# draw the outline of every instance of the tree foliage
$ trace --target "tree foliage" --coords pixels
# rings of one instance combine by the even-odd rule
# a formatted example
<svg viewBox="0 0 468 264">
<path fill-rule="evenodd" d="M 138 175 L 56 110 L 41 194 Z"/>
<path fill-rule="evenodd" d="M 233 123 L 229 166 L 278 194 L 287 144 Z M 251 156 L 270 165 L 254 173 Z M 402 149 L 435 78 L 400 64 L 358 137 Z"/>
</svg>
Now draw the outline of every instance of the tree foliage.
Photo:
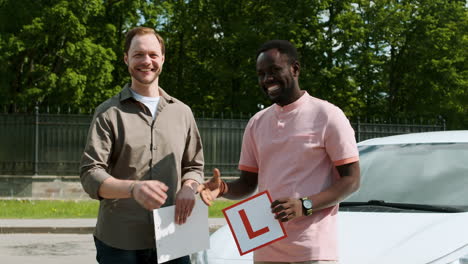
<svg viewBox="0 0 468 264">
<path fill-rule="evenodd" d="M 195 112 L 217 112 L 252 113 L 269 103 L 258 87 L 255 71 L 255 54 L 259 44 L 270 39 L 288 39 L 297 46 L 301 57 L 300 86 L 311 94 L 332 102 L 342 108 L 349 117 L 372 116 L 405 118 L 420 117 L 446 119 L 450 128 L 468 128 L 468 94 L 466 58 L 467 36 L 467 10 L 465 1 L 458 0 L 354 0 L 292 0 L 288 1 L 244 0 L 231 1 L 217 0 L 79 0 L 73 1 L 57 0 L 31 1 L 1 0 L 0 5 L 0 61 L 0 90 L 3 94 L 0 103 L 6 104 L 38 102 L 42 104 L 68 104 L 84 107 L 93 107 L 120 90 L 124 83 L 129 81 L 128 73 L 122 61 L 122 46 L 125 33 L 129 28 L 139 25 L 154 27 L 166 39 L 166 59 L 160 83 L 163 88 L 192 107 Z"/>
</svg>

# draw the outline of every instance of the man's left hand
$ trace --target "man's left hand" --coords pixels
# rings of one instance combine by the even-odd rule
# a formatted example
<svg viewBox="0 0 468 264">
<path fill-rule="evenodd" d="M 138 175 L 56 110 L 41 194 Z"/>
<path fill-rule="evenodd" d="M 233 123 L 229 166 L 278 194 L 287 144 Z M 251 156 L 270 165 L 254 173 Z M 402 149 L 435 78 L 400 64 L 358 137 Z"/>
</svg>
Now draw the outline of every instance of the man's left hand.
<svg viewBox="0 0 468 264">
<path fill-rule="evenodd" d="M 282 222 L 286 222 L 298 217 L 303 216 L 303 213 L 302 204 L 300 200 L 296 198 L 282 198 L 275 200 L 271 205 L 272 213 L 276 214 L 275 215 L 275 219 L 277 219 L 281 221 Z"/>
<path fill-rule="evenodd" d="M 175 209 L 175 220 L 176 224 L 182 225 L 186 222 L 188 217 L 190 216 L 195 204 L 195 197 L 198 184 L 196 181 L 188 180 L 184 182 L 181 188 L 178 192 L 176 196 Z"/>
</svg>

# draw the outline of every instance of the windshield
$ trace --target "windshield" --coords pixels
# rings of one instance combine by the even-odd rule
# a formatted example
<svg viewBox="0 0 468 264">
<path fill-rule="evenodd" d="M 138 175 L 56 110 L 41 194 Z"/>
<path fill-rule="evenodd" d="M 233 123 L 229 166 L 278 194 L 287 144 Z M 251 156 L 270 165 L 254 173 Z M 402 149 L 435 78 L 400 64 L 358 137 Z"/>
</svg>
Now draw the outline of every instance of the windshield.
<svg viewBox="0 0 468 264">
<path fill-rule="evenodd" d="M 445 143 L 443 144 L 416 144 L 360 146 L 361 186 L 359 190 L 348 198 L 345 202 L 366 202 L 370 200 L 382 200 L 386 202 L 422 204 L 463 207 L 468 207 L 468 143 Z"/>
</svg>

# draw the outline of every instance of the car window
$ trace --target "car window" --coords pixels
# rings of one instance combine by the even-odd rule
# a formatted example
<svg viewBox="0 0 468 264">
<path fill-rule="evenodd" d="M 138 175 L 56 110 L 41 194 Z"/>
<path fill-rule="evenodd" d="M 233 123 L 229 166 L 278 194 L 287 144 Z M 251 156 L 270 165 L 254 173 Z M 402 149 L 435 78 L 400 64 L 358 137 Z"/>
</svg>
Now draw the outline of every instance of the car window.
<svg viewBox="0 0 468 264">
<path fill-rule="evenodd" d="M 361 186 L 359 190 L 348 198 L 346 202 L 366 202 L 370 200 L 383 200 L 387 202 L 425 204 L 451 206 L 468 206 L 467 188 L 468 184 L 468 143 L 463 143 L 442 144 L 416 144 L 360 146 Z"/>
</svg>

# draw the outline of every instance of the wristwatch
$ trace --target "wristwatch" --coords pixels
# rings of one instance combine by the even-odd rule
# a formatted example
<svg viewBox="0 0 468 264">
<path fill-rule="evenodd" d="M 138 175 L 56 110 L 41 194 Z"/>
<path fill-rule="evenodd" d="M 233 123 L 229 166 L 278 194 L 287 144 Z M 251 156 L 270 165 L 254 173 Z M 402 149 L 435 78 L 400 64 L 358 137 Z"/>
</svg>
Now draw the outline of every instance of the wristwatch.
<svg viewBox="0 0 468 264">
<path fill-rule="evenodd" d="M 312 208 L 313 204 L 311 200 L 307 197 L 302 197 L 304 198 L 300 198 L 300 199 L 302 203 L 303 212 L 305 216 L 308 216 L 312 214 L 313 210 Z"/>
</svg>

